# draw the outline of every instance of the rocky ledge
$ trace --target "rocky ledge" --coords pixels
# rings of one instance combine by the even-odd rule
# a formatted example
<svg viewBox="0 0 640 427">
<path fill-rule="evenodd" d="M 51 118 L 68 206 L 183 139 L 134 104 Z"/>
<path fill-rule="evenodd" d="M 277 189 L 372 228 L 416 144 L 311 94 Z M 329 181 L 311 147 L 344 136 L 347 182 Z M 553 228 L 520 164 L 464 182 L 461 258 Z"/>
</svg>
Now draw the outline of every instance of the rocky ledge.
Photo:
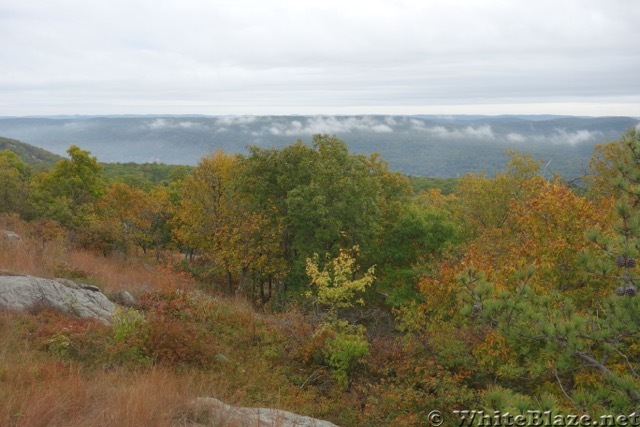
<svg viewBox="0 0 640 427">
<path fill-rule="evenodd" d="M 208 411 L 212 420 L 215 421 L 213 425 L 219 425 L 239 427 L 261 426 L 268 427 L 339 427 L 330 422 L 296 414 L 283 410 L 268 408 L 255 408 L 239 407 L 228 405 L 217 399 L 210 397 L 203 397 L 195 400 L 193 404 L 198 411 Z M 192 424 L 192 427 L 198 426 L 198 424 Z"/>
<path fill-rule="evenodd" d="M 15 310 L 26 310 L 39 307 L 50 308 L 72 315 L 78 316 L 82 318 L 95 318 L 104 323 L 110 323 L 111 318 L 117 306 L 111 301 L 95 286 L 79 284 L 63 279 L 53 280 L 29 276 L 21 276 L 5 275 L 0 277 L 0 309 Z"/>
</svg>

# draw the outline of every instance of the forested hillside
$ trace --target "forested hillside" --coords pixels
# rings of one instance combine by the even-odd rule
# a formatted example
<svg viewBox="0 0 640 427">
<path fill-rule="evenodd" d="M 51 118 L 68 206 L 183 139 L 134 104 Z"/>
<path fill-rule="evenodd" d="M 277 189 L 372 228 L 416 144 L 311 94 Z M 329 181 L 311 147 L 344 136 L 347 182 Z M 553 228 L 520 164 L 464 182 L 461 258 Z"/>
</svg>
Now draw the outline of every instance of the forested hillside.
<svg viewBox="0 0 640 427">
<path fill-rule="evenodd" d="M 62 159 L 62 157 L 54 154 L 43 149 L 16 140 L 0 137 L 0 151 L 6 150 L 11 151 L 18 155 L 25 163 L 37 169 L 40 168 L 46 168 L 53 165 L 56 162 Z"/>
<path fill-rule="evenodd" d="M 0 135 L 18 139 L 61 155 L 72 143 L 89 150 L 103 162 L 126 162 L 195 165 L 203 155 L 220 149 L 231 154 L 248 154 L 247 147 L 282 148 L 298 139 L 310 144 L 314 134 L 334 135 L 345 141 L 352 153 L 368 155 L 378 151 L 389 163 L 391 170 L 414 176 L 439 177 L 458 177 L 470 172 L 493 174 L 504 167 L 506 148 L 526 153 L 549 164 L 544 171 L 549 176 L 557 172 L 570 179 L 585 173 L 594 145 L 618 139 L 625 130 L 638 124 L 638 119 L 627 117 L 504 116 L 361 116 L 137 116 L 34 118 L 0 118 Z"/>
<path fill-rule="evenodd" d="M 596 147 L 579 193 L 560 177 L 549 177 L 543 161 L 512 151 L 496 175 L 467 174 L 454 181 L 416 180 L 394 171 L 382 156 L 351 153 L 347 144 L 334 136 L 315 134 L 310 144 L 299 141 L 280 147 L 250 146 L 243 154 L 219 150 L 201 158 L 194 168 L 149 171 L 132 178 L 133 166 L 120 165 L 105 176 L 105 168 L 90 152 L 72 145 L 52 169 L 38 173 L 12 152 L 0 151 L 0 227 L 23 236 L 21 244 L 0 240 L 0 271 L 84 280 L 113 294 L 124 288 L 136 296 L 138 304 L 120 311 L 108 327 L 36 309 L 22 313 L 0 313 L 0 329 L 8 341 L 0 356 L 0 425 L 53 425 L 64 419 L 89 424 L 92 418 L 114 422 L 135 418 L 139 425 L 182 425 L 207 421 L 206 415 L 187 405 L 197 395 L 216 395 L 246 406 L 279 407 L 326 419 L 342 426 L 423 426 L 433 422 L 433 410 L 441 410 L 445 425 L 460 425 L 454 410 L 480 410 L 532 417 L 530 411 L 548 411 L 557 426 L 566 414 L 588 415 L 603 425 L 609 416 L 628 415 L 640 408 L 640 308 L 637 261 L 640 255 L 640 134 L 634 126 L 619 139 Z M 136 400 L 136 410 L 112 402 L 124 402 L 141 392 L 136 383 L 161 391 L 156 399 Z M 91 405 L 86 396 L 95 396 L 94 382 L 111 384 L 103 402 Z M 74 406 L 61 390 L 70 382 L 86 398 Z"/>
</svg>

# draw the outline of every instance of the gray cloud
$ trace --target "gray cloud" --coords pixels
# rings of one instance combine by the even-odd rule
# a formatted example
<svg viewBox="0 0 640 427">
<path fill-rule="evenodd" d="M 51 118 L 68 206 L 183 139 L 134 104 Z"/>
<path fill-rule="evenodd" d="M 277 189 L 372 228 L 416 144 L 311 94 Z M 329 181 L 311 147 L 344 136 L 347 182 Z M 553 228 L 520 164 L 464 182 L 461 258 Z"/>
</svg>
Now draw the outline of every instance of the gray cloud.
<svg viewBox="0 0 640 427">
<path fill-rule="evenodd" d="M 402 0 L 296 2 L 289 0 L 222 0 L 213 2 L 206 0 L 112 0 L 108 2 L 26 0 L 0 3 L 0 115 L 86 113 L 319 114 L 503 113 L 640 114 L 640 80 L 636 77 L 640 62 L 640 3 L 626 0 L 553 0 L 496 2 L 491 0 L 420 1 Z"/>
</svg>

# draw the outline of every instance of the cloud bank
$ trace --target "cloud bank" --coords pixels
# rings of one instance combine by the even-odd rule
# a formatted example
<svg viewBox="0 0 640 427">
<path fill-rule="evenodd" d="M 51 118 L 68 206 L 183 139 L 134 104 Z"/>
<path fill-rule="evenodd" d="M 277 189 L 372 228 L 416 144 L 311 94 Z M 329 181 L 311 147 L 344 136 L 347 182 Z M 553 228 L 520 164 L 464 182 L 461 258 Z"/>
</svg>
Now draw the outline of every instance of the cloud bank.
<svg viewBox="0 0 640 427">
<path fill-rule="evenodd" d="M 342 134 L 357 131 L 380 133 L 392 133 L 393 129 L 389 125 L 394 123 L 393 119 L 390 120 L 386 119 L 382 121 L 372 117 L 349 117 L 345 118 L 331 117 L 314 117 L 306 119 L 296 120 L 286 123 L 275 123 L 267 129 L 273 135 L 285 135 L 290 136 L 301 135 L 326 134 Z"/>
<path fill-rule="evenodd" d="M 539 113 L 640 116 L 639 44 L 640 38 L 640 2 L 624 0 L 515 0 L 500 2 L 489 0 L 420 1 L 402 0 L 295 2 L 288 0 L 259 1 L 255 0 L 159 0 L 152 2 L 137 0 L 115 0 L 99 2 L 29 0 L 0 3 L 0 115 L 73 114 L 198 114 L 224 115 L 303 114 Z M 386 132 L 393 124 L 381 123 L 377 131 Z M 334 124 L 318 122 L 307 126 L 327 127 Z"/>
</svg>

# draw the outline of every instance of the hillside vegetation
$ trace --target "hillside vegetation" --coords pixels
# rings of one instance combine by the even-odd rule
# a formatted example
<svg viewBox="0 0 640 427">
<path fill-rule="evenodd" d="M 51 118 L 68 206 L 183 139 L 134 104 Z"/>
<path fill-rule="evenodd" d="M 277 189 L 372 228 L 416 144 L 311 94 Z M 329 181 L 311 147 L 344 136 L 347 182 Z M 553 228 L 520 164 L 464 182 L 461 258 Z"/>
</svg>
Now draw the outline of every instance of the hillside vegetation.
<svg viewBox="0 0 640 427">
<path fill-rule="evenodd" d="M 193 167 L 180 165 L 170 165 L 159 163 L 138 163 L 128 162 L 126 163 L 100 163 L 105 182 L 122 182 L 134 187 L 148 189 L 156 185 L 167 186 L 172 182 L 189 173 Z M 53 169 L 58 161 L 62 161 L 63 157 L 21 141 L 0 137 L 0 151 L 9 151 L 15 154 L 27 165 L 37 172 Z"/>
<path fill-rule="evenodd" d="M 0 151 L 8 150 L 14 153 L 21 158 L 23 162 L 36 169 L 43 169 L 53 165 L 58 161 L 62 159 L 62 157 L 40 148 L 24 143 L 20 141 L 7 138 L 0 137 Z"/>
<path fill-rule="evenodd" d="M 137 306 L 120 309 L 109 326 L 40 309 L 0 313 L 0 330 L 6 344 L 0 351 L 0 425 L 218 425 L 191 404 L 196 397 L 210 396 L 243 406 L 275 407 L 331 421 L 342 426 L 424 426 L 433 420 L 432 410 L 441 409 L 446 426 L 460 424 L 454 410 L 480 410 L 532 417 L 528 411 L 549 411 L 557 425 L 564 415 L 577 414 L 596 418 L 631 414 L 640 408 L 640 307 L 637 260 L 640 256 L 640 133 L 632 128 L 616 141 L 596 147 L 584 185 L 579 194 L 558 177 L 549 179 L 541 163 L 526 155 L 511 152 L 502 172 L 493 176 L 468 174 L 454 181 L 419 180 L 393 172 L 379 155 L 351 154 L 343 141 L 329 135 L 314 135 L 311 145 L 299 141 L 281 148 L 249 147 L 244 155 L 219 151 L 202 158 L 197 166 L 138 185 L 127 179 L 105 179 L 103 166 L 88 152 L 74 145 L 50 171 L 35 172 L 11 151 L 0 151 L 0 228 L 20 234 L 22 240 L 0 239 L 0 269 L 4 273 L 62 277 L 98 286 L 109 296 L 126 289 L 138 299 Z"/>
</svg>

